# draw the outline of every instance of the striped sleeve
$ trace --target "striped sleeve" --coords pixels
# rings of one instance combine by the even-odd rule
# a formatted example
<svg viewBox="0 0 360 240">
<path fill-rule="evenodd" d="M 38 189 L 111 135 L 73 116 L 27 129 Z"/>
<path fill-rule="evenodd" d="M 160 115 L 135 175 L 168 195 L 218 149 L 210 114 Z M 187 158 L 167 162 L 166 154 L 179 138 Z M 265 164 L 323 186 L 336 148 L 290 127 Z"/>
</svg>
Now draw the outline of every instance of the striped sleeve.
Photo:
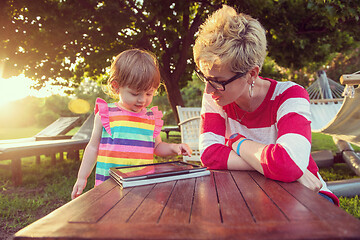
<svg viewBox="0 0 360 240">
<path fill-rule="evenodd" d="M 261 163 L 266 177 L 276 180 L 287 182 L 295 181 L 302 176 L 304 172 L 309 166 L 311 147 L 310 106 L 308 94 L 305 89 L 298 85 L 282 85 L 278 84 L 279 88 L 275 90 L 271 100 L 277 108 L 276 117 L 277 138 L 275 144 L 270 144 L 265 147 L 262 153 L 261 159 Z M 315 174 L 317 169 L 311 169 Z"/>
<path fill-rule="evenodd" d="M 214 104 L 210 104 L 212 100 L 208 94 L 203 94 L 202 109 L 201 120 L 200 133 L 199 146 L 200 148 L 201 160 L 204 166 L 208 167 L 210 169 L 227 169 L 227 163 L 228 159 L 231 149 L 225 145 L 225 136 L 226 128 L 224 111 L 221 108 Z"/>
</svg>

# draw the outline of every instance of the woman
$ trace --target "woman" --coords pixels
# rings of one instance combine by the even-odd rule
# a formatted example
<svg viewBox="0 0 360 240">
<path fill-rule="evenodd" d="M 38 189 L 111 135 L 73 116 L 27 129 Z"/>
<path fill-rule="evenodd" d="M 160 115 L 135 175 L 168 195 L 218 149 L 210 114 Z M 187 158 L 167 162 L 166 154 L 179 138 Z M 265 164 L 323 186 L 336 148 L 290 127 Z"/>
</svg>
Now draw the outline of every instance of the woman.
<svg viewBox="0 0 360 240">
<path fill-rule="evenodd" d="M 310 155 L 311 149 L 310 105 L 308 94 L 304 88 L 292 82 L 280 82 L 258 76 L 266 55 L 266 40 L 265 31 L 258 21 L 247 15 L 239 14 L 231 7 L 225 5 L 220 9 L 212 14 L 201 27 L 193 49 L 195 62 L 197 66 L 197 74 L 206 84 L 203 98 L 200 143 L 201 159 L 203 164 L 211 169 L 255 170 L 272 179 L 285 182 L 298 181 L 338 205 L 338 198 L 329 191 L 319 173 L 316 164 Z"/>
</svg>

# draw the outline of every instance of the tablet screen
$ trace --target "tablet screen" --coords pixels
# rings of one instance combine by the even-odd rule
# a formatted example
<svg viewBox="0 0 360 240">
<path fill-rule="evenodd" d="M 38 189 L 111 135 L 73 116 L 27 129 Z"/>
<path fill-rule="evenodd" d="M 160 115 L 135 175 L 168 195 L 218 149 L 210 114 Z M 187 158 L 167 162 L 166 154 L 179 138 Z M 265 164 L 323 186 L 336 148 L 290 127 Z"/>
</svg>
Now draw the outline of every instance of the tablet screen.
<svg viewBox="0 0 360 240">
<path fill-rule="evenodd" d="M 201 166 L 190 164 L 182 162 L 177 161 L 175 162 L 170 162 L 153 164 L 133 166 L 121 167 L 112 168 L 115 172 L 121 179 L 125 180 L 128 178 L 133 178 L 141 176 L 146 176 L 148 177 L 160 175 L 167 175 L 191 171 L 197 171 L 202 170 L 207 168 Z"/>
</svg>

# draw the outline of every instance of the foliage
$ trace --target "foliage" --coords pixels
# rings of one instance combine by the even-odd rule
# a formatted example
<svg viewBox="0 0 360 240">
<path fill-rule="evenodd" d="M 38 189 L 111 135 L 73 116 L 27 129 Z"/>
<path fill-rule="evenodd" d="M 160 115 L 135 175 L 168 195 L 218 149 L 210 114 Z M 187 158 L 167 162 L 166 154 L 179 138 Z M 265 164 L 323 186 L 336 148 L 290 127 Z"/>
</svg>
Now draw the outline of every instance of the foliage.
<svg viewBox="0 0 360 240">
<path fill-rule="evenodd" d="M 241 10 L 248 13 L 257 18 L 264 26 L 267 31 L 268 46 L 269 54 L 280 66 L 290 68 L 294 70 L 313 64 L 314 71 L 331 58 L 331 53 L 339 52 L 353 48 L 354 42 L 359 41 L 360 28 L 356 27 L 359 23 L 360 7 L 357 1 L 342 1 L 338 0 L 332 1 L 297 1 L 281 0 L 275 1 L 260 0 L 256 1 L 245 1 L 238 5 Z M 234 4 L 238 2 L 234 0 Z M 255 9 L 254 5 L 258 6 Z"/>
<path fill-rule="evenodd" d="M 162 76 L 168 93 L 171 93 L 171 106 L 184 105 L 180 93 L 180 87 L 184 85 L 193 68 L 187 62 L 191 55 L 191 45 L 198 27 L 209 10 L 213 8 L 211 4 L 217 2 L 201 3 L 186 1 L 177 2 L 160 0 L 144 1 L 96 1 L 92 0 L 80 1 L 48 1 L 42 0 L 24 1 L 15 1 L 9 0 L 2 3 L 2 23 L 0 45 L 0 49 L 4 50 L 0 59 L 6 63 L 5 70 L 7 74 L 16 74 L 20 71 L 25 70 L 27 76 L 31 76 L 38 81 L 40 87 L 49 79 L 66 79 L 71 85 L 76 86 L 86 77 L 90 77 L 96 80 L 104 74 L 113 57 L 125 49 L 134 47 L 147 49 L 153 52 L 159 57 Z M 57 84 L 66 84 L 59 80 Z"/>
<path fill-rule="evenodd" d="M 200 107 L 202 102 L 202 95 L 205 86 L 203 82 L 194 74 L 191 81 L 188 82 L 186 87 L 184 87 L 181 91 L 183 97 L 185 101 L 185 106 L 188 107 Z"/>
<path fill-rule="evenodd" d="M 195 73 L 194 75 L 193 73 L 192 80 L 188 82 L 186 86 L 181 89 L 181 94 L 184 100 L 184 105 L 187 107 L 197 107 L 201 106 L 202 98 L 202 93 L 204 90 L 204 83 L 197 78 Z M 164 125 L 177 125 L 176 119 L 174 117 L 173 111 L 166 100 L 167 96 L 166 96 L 165 92 L 160 89 L 159 94 L 153 98 L 153 102 L 152 102 L 151 106 L 158 106 L 163 113 L 163 117 Z"/>
<path fill-rule="evenodd" d="M 358 176 L 344 163 L 336 163 L 330 168 L 321 168 L 319 171 L 320 175 L 322 176 L 325 181 L 331 181 L 342 180 L 346 179 L 357 178 Z"/>
<path fill-rule="evenodd" d="M 102 85 L 96 82 L 89 79 L 85 79 L 80 85 L 76 90 L 75 88 L 74 94 L 70 97 L 75 98 L 77 98 L 85 100 L 90 104 L 90 111 L 92 112 L 94 108 L 95 104 L 96 98 L 100 98 L 104 99 L 108 101 L 111 101 L 110 97 L 107 95 L 103 89 Z"/>
<path fill-rule="evenodd" d="M 26 97 L 26 98 L 12 102 L 2 107 L 1 112 L 6 114 L 0 114 L 0 127 L 27 127 L 36 125 L 37 121 L 36 114 L 40 112 L 42 107 L 44 103 L 43 99 L 39 99 L 34 97 Z"/>
<path fill-rule="evenodd" d="M 171 0 L 117 1 L 106 0 L 102 1 L 88 0 L 49 1 L 45 0 L 7 0 L 0 3 L 0 62 L 4 71 L 4 77 L 22 72 L 38 81 L 38 87 L 42 86 L 50 79 L 56 80 L 58 84 L 77 88 L 82 80 L 88 77 L 100 81 L 107 75 L 107 69 L 113 57 L 125 49 L 135 47 L 147 49 L 155 53 L 159 59 L 163 81 L 173 112 L 176 105 L 185 105 L 180 92 L 192 75 L 193 65 L 191 47 L 194 41 L 194 37 L 200 25 L 209 14 L 226 3 L 260 20 L 267 32 L 269 56 L 280 66 L 289 68 L 292 74 L 296 69 L 299 73 L 284 78 L 306 84 L 305 70 L 298 71 L 306 66 L 308 72 L 315 72 L 319 67 L 328 62 L 333 53 L 349 50 L 359 38 L 359 16 L 360 10 L 357 1 L 325 1 L 311 0 L 307 1 L 265 0 L 247 1 L 243 0 L 175 1 Z"/>
<path fill-rule="evenodd" d="M 10 171 L 5 171 L 1 169 L 0 180 L 0 217 L 2 221 L 0 224 L 0 228 L 7 232 L 12 233 L 24 227 L 66 203 L 70 200 L 70 196 L 73 185 L 75 182 L 80 163 L 69 159 L 57 163 L 56 167 L 52 165 L 50 158 L 42 159 L 41 165 L 35 164 L 35 157 L 31 157 L 23 160 L 23 183 L 21 187 L 14 188 L 9 180 L 10 178 Z M 94 172 L 90 177 L 85 191 L 91 189 L 94 183 Z"/>
<path fill-rule="evenodd" d="M 338 81 L 343 74 L 351 74 L 360 70 L 360 44 L 357 44 L 358 47 L 354 50 L 349 52 L 335 54 L 337 55 L 334 57 L 329 65 L 329 67 L 326 72 L 328 77 L 333 80 Z"/>
<path fill-rule="evenodd" d="M 340 207 L 350 214 L 359 219 L 360 219 L 360 201 L 359 196 L 356 195 L 354 198 L 342 197 L 339 198 L 340 202 Z"/>
</svg>

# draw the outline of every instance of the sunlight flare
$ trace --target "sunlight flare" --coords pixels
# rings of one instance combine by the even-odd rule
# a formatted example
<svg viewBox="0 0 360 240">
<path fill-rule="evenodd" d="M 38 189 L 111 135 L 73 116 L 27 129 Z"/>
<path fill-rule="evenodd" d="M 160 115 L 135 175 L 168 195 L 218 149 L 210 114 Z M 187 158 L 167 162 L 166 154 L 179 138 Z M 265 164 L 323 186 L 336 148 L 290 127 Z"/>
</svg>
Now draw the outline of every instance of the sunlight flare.
<svg viewBox="0 0 360 240">
<path fill-rule="evenodd" d="M 5 105 L 13 101 L 18 100 L 30 95 L 30 92 L 31 80 L 27 78 L 23 75 L 19 75 L 21 76 L 13 77 L 6 79 L 0 78 L 0 105 Z"/>
<path fill-rule="evenodd" d="M 78 114 L 83 114 L 89 112 L 90 108 L 90 104 L 86 100 L 82 99 L 74 99 L 69 102 L 68 107 L 71 112 Z"/>
</svg>

